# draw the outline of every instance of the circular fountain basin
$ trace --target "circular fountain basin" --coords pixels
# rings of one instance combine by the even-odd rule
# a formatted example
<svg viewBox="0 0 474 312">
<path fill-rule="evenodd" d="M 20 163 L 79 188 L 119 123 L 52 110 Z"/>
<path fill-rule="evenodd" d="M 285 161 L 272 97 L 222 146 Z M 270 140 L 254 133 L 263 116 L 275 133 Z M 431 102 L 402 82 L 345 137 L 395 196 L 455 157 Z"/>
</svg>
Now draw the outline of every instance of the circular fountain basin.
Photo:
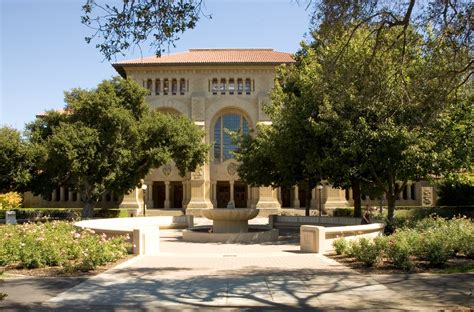
<svg viewBox="0 0 474 312">
<path fill-rule="evenodd" d="M 255 218 L 259 214 L 259 209 L 241 208 L 228 209 L 224 208 L 213 209 L 203 210 L 202 213 L 203 216 L 213 221 L 213 233 L 244 233 L 248 232 L 248 220 Z"/>
<path fill-rule="evenodd" d="M 239 208 L 230 209 L 226 208 L 201 210 L 203 216 L 213 221 L 213 226 L 202 226 L 189 229 L 183 231 L 182 236 L 184 241 L 207 243 L 260 243 L 273 241 L 277 241 L 279 233 L 277 229 L 269 229 L 264 225 L 252 225 L 249 229 L 248 220 L 255 218 L 259 214 L 259 209 Z"/>
</svg>

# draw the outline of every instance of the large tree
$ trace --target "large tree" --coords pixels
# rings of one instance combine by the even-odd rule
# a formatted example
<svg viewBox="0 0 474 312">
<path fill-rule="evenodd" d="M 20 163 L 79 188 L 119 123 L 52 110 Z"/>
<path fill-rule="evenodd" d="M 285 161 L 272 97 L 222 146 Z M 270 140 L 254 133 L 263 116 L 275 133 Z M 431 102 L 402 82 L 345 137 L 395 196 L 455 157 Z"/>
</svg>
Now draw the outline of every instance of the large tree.
<svg viewBox="0 0 474 312">
<path fill-rule="evenodd" d="M 79 193 L 84 206 L 82 217 L 92 218 L 94 206 L 106 191 L 112 191 L 118 194 L 123 194 L 136 186 L 139 180 L 145 176 L 151 168 L 166 164 L 173 160 L 183 176 L 186 171 L 193 171 L 198 166 L 203 164 L 208 147 L 202 143 L 203 133 L 187 118 L 151 112 L 143 99 L 148 92 L 130 80 L 116 78 L 109 81 L 104 81 L 93 90 L 75 89 L 66 93 L 65 98 L 67 105 L 63 113 L 52 112 L 40 117 L 28 126 L 31 141 L 43 147 L 45 153 L 35 169 L 31 187 L 35 193 L 48 197 L 58 185 L 66 185 Z"/>
<path fill-rule="evenodd" d="M 21 133 L 15 129 L 7 127 L 2 127 L 0 130 L 0 193 L 12 191 L 20 191 L 24 190 L 31 177 L 30 171 L 32 167 L 37 154 L 34 147 L 22 138 Z"/>
</svg>

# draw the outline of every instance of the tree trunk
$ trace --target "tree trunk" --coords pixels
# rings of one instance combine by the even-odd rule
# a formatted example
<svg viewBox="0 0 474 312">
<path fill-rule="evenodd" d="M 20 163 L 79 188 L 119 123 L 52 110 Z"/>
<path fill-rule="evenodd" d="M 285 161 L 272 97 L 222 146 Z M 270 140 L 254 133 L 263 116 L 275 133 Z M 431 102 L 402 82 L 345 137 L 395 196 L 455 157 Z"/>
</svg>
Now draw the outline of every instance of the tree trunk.
<svg viewBox="0 0 474 312">
<path fill-rule="evenodd" d="M 96 203 L 93 201 L 89 201 L 91 200 L 84 202 L 84 206 L 82 210 L 82 216 L 81 214 L 82 219 L 90 219 L 93 217 L 95 205 Z"/>
<path fill-rule="evenodd" d="M 386 194 L 387 199 L 388 209 L 387 219 L 389 223 L 391 223 L 393 222 L 395 206 L 396 204 L 396 196 L 395 196 L 392 194 Z"/>
<path fill-rule="evenodd" d="M 362 215 L 361 200 L 360 181 L 359 179 L 352 179 L 351 182 L 352 191 L 354 204 L 354 217 L 361 217 Z"/>
</svg>

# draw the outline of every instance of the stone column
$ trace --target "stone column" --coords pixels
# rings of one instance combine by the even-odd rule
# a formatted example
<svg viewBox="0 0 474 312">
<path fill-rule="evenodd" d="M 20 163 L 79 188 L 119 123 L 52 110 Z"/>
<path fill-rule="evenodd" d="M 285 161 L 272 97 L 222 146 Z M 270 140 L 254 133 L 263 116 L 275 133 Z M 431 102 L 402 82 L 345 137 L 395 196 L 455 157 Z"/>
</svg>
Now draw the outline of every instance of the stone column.
<svg viewBox="0 0 474 312">
<path fill-rule="evenodd" d="M 407 192 L 407 200 L 412 200 L 411 197 L 411 184 L 409 183 L 406 184 Z"/>
<path fill-rule="evenodd" d="M 293 208 L 300 208 L 299 191 L 298 185 L 295 185 L 293 189 L 294 189 L 294 199 L 292 205 L 293 203 Z"/>
<path fill-rule="evenodd" d="M 259 198 L 255 208 L 259 209 L 266 210 L 266 209 L 271 210 L 271 213 L 277 213 L 281 210 L 281 206 L 277 199 L 276 192 L 273 192 L 272 188 L 270 187 L 260 187 L 259 190 Z"/>
<path fill-rule="evenodd" d="M 147 209 L 150 208 L 154 208 L 153 195 L 153 183 L 151 182 L 149 183 L 147 183 Z"/>
<path fill-rule="evenodd" d="M 54 203 L 56 200 L 56 189 L 52 191 L 52 196 L 51 194 L 52 197 L 51 198 Z"/>
<path fill-rule="evenodd" d="M 164 207 L 165 209 L 169 209 L 171 205 L 170 202 L 170 181 L 165 181 L 165 196 Z"/>
<path fill-rule="evenodd" d="M 70 202 L 73 201 L 73 192 L 70 188 L 68 191 L 68 199 Z"/>
<path fill-rule="evenodd" d="M 348 202 L 345 198 L 345 191 L 340 189 L 333 188 L 332 186 L 326 186 L 325 185 L 324 190 L 327 196 L 326 197 L 326 201 L 324 205 L 323 206 L 330 215 L 330 210 L 332 210 L 335 208 L 343 208 L 348 206 Z"/>
<path fill-rule="evenodd" d="M 65 188 L 66 187 L 62 186 L 60 188 L 60 201 L 63 202 L 65 201 Z"/>
<path fill-rule="evenodd" d="M 217 181 L 212 181 L 212 201 L 211 201 L 214 208 L 217 208 Z"/>
<path fill-rule="evenodd" d="M 317 188 L 313 188 L 311 191 L 311 195 L 310 208 L 313 209 L 317 209 L 319 208 L 318 204 L 317 195 Z"/>
<path fill-rule="evenodd" d="M 234 184 L 235 182 L 231 180 L 230 182 L 229 180 L 230 188 L 230 199 L 229 203 L 235 205 L 234 194 Z"/>
</svg>

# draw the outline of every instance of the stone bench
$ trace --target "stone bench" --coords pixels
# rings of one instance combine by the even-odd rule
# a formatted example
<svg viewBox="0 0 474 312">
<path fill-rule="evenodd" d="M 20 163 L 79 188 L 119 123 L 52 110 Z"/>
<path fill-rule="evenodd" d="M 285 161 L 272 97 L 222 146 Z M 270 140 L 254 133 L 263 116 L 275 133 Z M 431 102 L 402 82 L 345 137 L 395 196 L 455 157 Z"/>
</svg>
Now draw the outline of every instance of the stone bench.
<svg viewBox="0 0 474 312">
<path fill-rule="evenodd" d="M 304 252 L 317 253 L 324 253 L 333 250 L 332 244 L 334 240 L 343 237 L 348 240 L 356 239 L 361 237 L 372 238 L 382 235 L 385 224 L 381 223 L 375 223 L 373 224 L 346 226 L 330 227 L 307 225 L 302 225 L 300 228 L 300 250 Z"/>
</svg>

